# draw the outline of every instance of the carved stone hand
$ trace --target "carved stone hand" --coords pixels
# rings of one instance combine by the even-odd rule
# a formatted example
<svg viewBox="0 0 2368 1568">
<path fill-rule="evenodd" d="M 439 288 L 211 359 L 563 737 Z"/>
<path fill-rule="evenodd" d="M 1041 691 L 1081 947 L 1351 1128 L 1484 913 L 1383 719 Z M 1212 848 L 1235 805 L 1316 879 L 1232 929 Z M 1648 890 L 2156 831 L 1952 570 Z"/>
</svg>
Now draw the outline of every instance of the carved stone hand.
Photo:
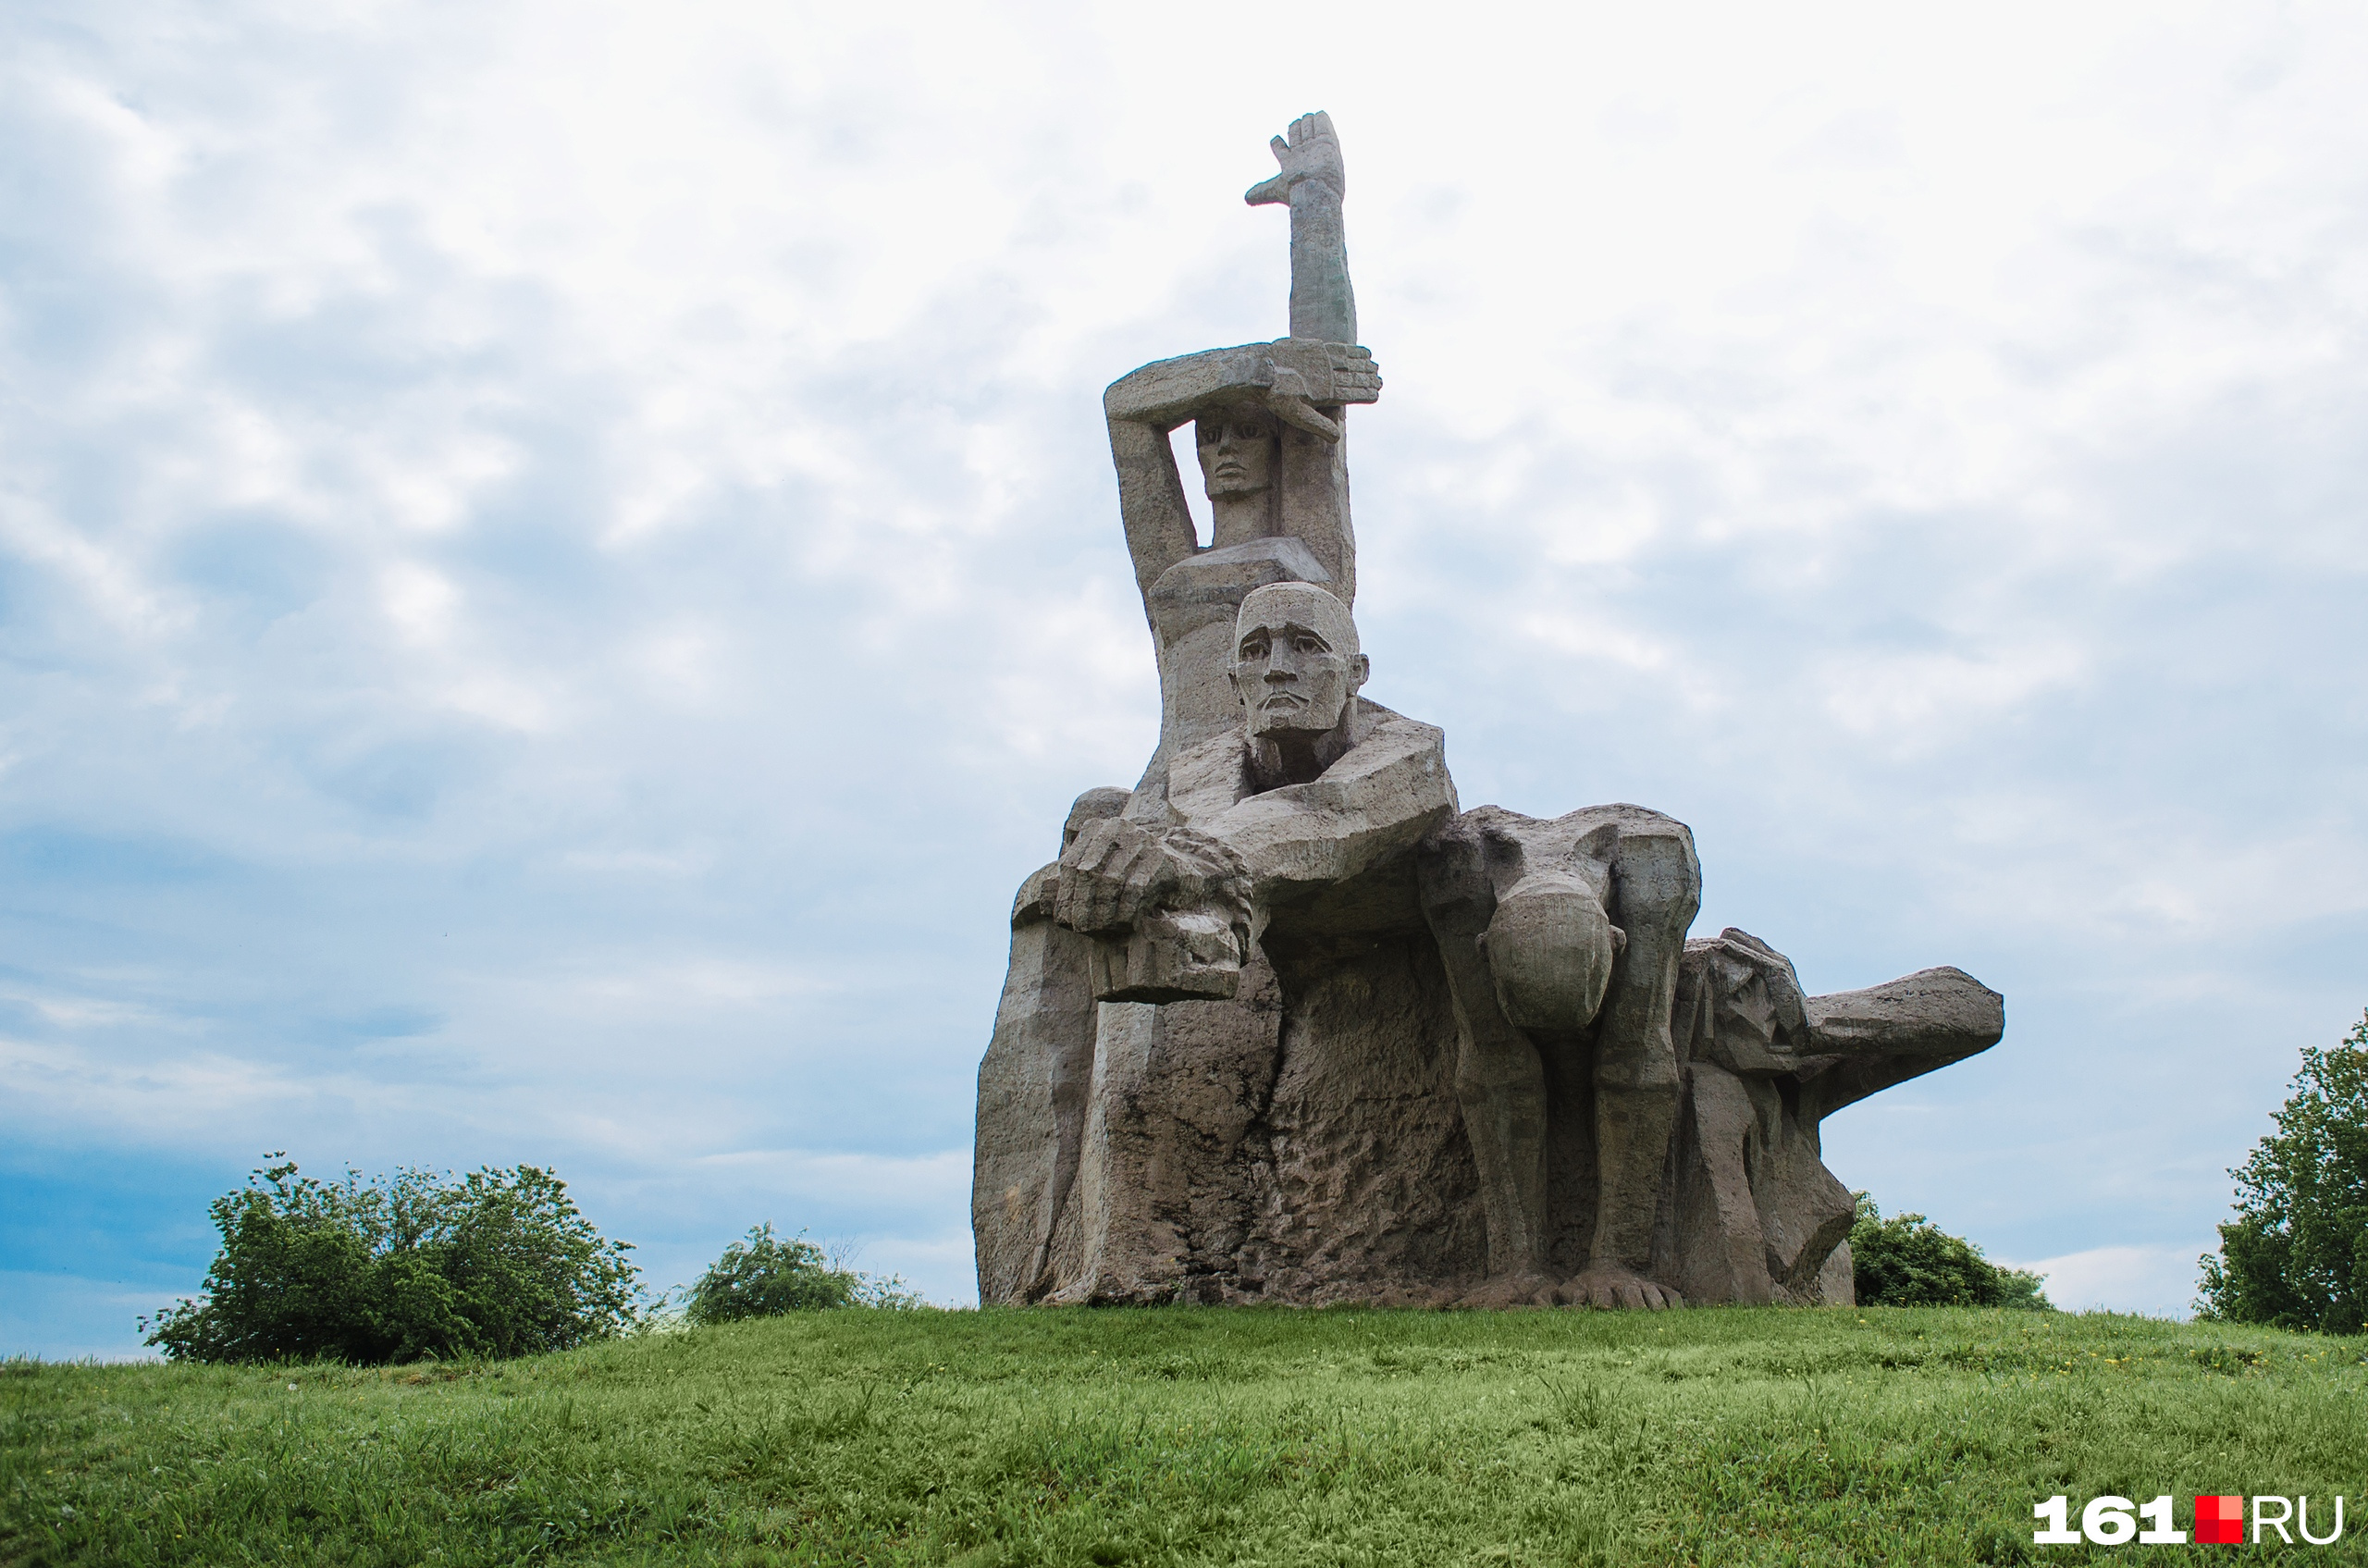
<svg viewBox="0 0 2368 1568">
<path fill-rule="evenodd" d="M 1112 385 L 1104 395 L 1104 411 L 1113 419 L 1138 420 L 1169 428 L 1228 401 L 1255 397 L 1289 422 L 1331 439 L 1338 432 L 1314 408 L 1376 401 L 1383 385 L 1371 352 L 1358 345 L 1285 338 L 1270 342 L 1208 351 L 1143 366 Z"/>
<path fill-rule="evenodd" d="M 1304 382 L 1310 401 L 1320 405 L 1377 402 L 1383 383 L 1371 352 L 1362 346 L 1346 343 L 1327 343 L 1307 339 L 1282 339 L 1266 346 L 1267 354 L 1277 374 L 1287 370 Z"/>
<path fill-rule="evenodd" d="M 1088 823 L 1061 856 L 1058 887 L 1054 897 L 1054 918 L 1061 924 L 1087 933 L 1125 929 L 1173 883 L 1174 870 L 1158 837 L 1132 822 L 1114 818 Z"/>
<path fill-rule="evenodd" d="M 1630 1269 L 1616 1265 L 1597 1264 L 1563 1284 L 1559 1294 L 1567 1304 L 1614 1310 L 1639 1310 L 1660 1311 L 1684 1307 L 1683 1297 L 1675 1290 Z"/>
<path fill-rule="evenodd" d="M 1269 144 L 1281 167 L 1279 173 L 1248 191 L 1244 198 L 1251 205 L 1289 203 L 1292 188 L 1307 180 L 1316 180 L 1328 187 L 1336 199 L 1345 196 L 1345 171 L 1338 141 L 1327 113 L 1319 111 L 1300 117 L 1289 126 L 1288 138 L 1274 137 Z"/>
<path fill-rule="evenodd" d="M 1338 441 L 1342 432 L 1339 425 L 1314 407 L 1318 394 L 1304 377 L 1293 369 L 1275 366 L 1263 394 L 1265 406 L 1280 420 L 1327 441 Z"/>
<path fill-rule="evenodd" d="M 1057 922 L 1084 932 L 1109 932 L 1130 927 L 1155 907 L 1214 906 L 1247 925 L 1250 876 L 1240 857 L 1221 841 L 1180 826 L 1158 834 L 1120 818 L 1087 823 L 1062 856 L 1053 913 Z"/>
</svg>

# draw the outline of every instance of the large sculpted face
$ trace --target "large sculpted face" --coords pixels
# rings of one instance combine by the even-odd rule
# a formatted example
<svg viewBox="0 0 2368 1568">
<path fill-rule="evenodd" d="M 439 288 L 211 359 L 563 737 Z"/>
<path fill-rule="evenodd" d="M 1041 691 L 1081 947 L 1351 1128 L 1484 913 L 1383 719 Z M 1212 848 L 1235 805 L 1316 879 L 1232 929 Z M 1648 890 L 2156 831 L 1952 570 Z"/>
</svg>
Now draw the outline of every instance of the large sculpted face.
<svg viewBox="0 0 2368 1568">
<path fill-rule="evenodd" d="M 1196 450 L 1204 478 L 1206 494 L 1212 499 L 1262 493 L 1271 486 L 1278 455 L 1279 425 L 1273 415 L 1262 408 L 1244 405 L 1204 415 L 1196 422 Z"/>
<path fill-rule="evenodd" d="M 1232 682 L 1245 707 L 1251 735 L 1262 739 L 1317 736 L 1337 729 L 1370 671 L 1347 608 L 1331 593 L 1307 584 L 1276 584 L 1258 588 L 1246 598 L 1237 620 Z"/>
</svg>

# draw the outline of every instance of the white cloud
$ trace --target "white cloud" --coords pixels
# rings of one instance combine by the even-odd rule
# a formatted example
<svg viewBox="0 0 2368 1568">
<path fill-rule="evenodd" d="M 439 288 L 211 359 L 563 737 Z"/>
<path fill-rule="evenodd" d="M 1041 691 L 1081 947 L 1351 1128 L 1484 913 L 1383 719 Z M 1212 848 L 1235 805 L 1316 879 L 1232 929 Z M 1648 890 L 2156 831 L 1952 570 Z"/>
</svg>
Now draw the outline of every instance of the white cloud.
<svg viewBox="0 0 2368 1568">
<path fill-rule="evenodd" d="M 301 1118 L 322 1098 L 352 1087 L 318 1077 L 297 1080 L 267 1064 L 209 1052 L 189 1052 L 144 1061 L 85 1045 L 61 1045 L 0 1038 L 0 1067 L 16 1089 L 9 1119 L 18 1137 L 65 1132 L 174 1140 L 265 1128 L 274 1119 Z"/>
<path fill-rule="evenodd" d="M 2368 662 L 2352 630 L 2368 550 L 2356 432 L 2368 400 L 2368 52 L 2357 17 L 2144 6 L 1520 8 L 1459 21 L 1406 5 L 1262 17 L 1257 36 L 1164 13 L 1047 4 L 867 14 L 815 5 L 289 6 L 126 0 L 58 24 L 11 12 L 0 122 L 24 164 L 0 266 L 0 817 L 17 1043 L 59 1146 L 137 1134 L 243 1167 L 259 1140 L 313 1161 L 551 1159 L 691 1252 L 746 1228 L 758 1191 L 631 1206 L 729 1149 L 810 1150 L 793 1189 L 818 1233 L 848 1216 L 953 1270 L 959 1179 L 885 1177 L 859 1163 L 950 1159 L 992 1013 L 1008 900 L 1079 788 L 1132 778 L 1153 740 L 1155 683 L 1116 520 L 1098 389 L 1139 362 L 1283 328 L 1284 220 L 1239 204 L 1289 115 L 1321 103 L 1343 127 L 1363 327 L 1389 382 L 1353 438 L 1364 630 L 1381 699 L 1447 727 L 1463 798 L 1548 811 L 1619 796 L 1677 811 L 1705 846 L 1709 923 L 1746 922 L 1832 986 L 1955 960 L 2010 992 L 2007 1044 L 1922 1087 L 1917 1141 L 1847 1132 L 1856 1181 L 1906 1207 L 1940 1167 L 1990 1192 L 1974 1232 L 1995 1251 L 2062 1253 L 2206 1223 L 2298 1045 L 2332 1040 L 2362 1002 L 2338 957 L 2368 936 Z M 2082 1143 L 2094 1104 L 2137 1097 L 2155 1136 L 2106 1142 L 2144 1180 Z M 2145 1088 L 2168 1060 L 2223 1073 L 2219 1105 Z M 2051 1163 L 1999 1170 L 2001 1126 Z M 440 1021 L 374 1035 L 379 1010 Z"/>
<path fill-rule="evenodd" d="M 2120 1245 L 2099 1247 L 2033 1262 L 2004 1265 L 2043 1275 L 2047 1297 L 2059 1308 L 2069 1311 L 2099 1309 L 2166 1317 L 2188 1318 L 2197 1290 L 2200 1256 L 2217 1251 L 2217 1241 L 2200 1241 L 2180 1245 Z"/>
</svg>

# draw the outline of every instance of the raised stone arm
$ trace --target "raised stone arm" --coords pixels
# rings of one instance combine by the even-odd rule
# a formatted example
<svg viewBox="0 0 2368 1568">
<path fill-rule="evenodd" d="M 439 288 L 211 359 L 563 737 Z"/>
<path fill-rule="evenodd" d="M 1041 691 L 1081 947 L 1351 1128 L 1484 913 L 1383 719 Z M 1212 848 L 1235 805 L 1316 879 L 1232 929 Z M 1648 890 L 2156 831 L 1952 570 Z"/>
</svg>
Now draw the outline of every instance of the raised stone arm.
<svg viewBox="0 0 2368 1568">
<path fill-rule="evenodd" d="M 1351 343 L 1289 339 L 1209 351 L 1146 364 L 1107 388 L 1104 401 L 1120 495 L 1121 514 L 1140 586 L 1147 591 L 1169 567 L 1192 555 L 1199 546 L 1168 437 L 1174 429 L 1210 412 L 1247 402 L 1264 407 L 1286 424 L 1334 443 L 1342 432 L 1338 417 L 1323 410 L 1377 401 L 1382 382 L 1370 352 Z"/>
<path fill-rule="evenodd" d="M 1199 548 L 1196 533 L 1168 438 L 1172 426 L 1111 414 L 1106 421 L 1119 494 L 1121 519 L 1139 585 L 1147 600 L 1152 587 L 1169 568 L 1191 557 Z"/>
<path fill-rule="evenodd" d="M 1301 117 L 1290 125 L 1288 137 L 1275 137 L 1269 144 L 1281 167 L 1277 174 L 1245 192 L 1250 205 L 1288 204 L 1291 213 L 1291 267 L 1290 329 L 1293 337 L 1343 342 L 1356 340 L 1356 314 L 1346 258 L 1342 205 L 1345 194 L 1345 170 L 1338 137 L 1327 114 L 1320 111 Z"/>
<path fill-rule="evenodd" d="M 1262 403 L 1285 421 L 1331 440 L 1339 435 L 1338 424 L 1317 412 L 1321 407 L 1377 401 L 1381 382 L 1370 352 L 1350 342 L 1293 338 L 1209 351 L 1146 364 L 1112 384 L 1104 393 L 1105 414 L 1111 421 L 1144 424 L 1166 432 L 1215 407 L 1243 400 Z"/>
</svg>

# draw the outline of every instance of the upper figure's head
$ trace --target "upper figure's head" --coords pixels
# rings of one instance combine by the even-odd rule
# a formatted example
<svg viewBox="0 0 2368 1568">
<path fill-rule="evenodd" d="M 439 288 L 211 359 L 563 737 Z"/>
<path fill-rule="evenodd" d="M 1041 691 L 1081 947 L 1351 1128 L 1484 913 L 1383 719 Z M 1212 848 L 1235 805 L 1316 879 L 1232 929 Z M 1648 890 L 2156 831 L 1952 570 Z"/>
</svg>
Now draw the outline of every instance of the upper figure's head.
<svg viewBox="0 0 2368 1568">
<path fill-rule="evenodd" d="M 1212 411 L 1196 420 L 1196 449 L 1210 500 L 1263 493 L 1272 486 L 1278 463 L 1280 426 L 1276 415 L 1259 404 L 1244 402 Z"/>
<path fill-rule="evenodd" d="M 1276 741 L 1320 736 L 1339 728 L 1370 671 L 1348 608 L 1326 589 L 1306 583 L 1281 583 L 1257 587 L 1246 598 L 1238 615 L 1230 678 L 1244 705 L 1252 737 Z"/>
</svg>

